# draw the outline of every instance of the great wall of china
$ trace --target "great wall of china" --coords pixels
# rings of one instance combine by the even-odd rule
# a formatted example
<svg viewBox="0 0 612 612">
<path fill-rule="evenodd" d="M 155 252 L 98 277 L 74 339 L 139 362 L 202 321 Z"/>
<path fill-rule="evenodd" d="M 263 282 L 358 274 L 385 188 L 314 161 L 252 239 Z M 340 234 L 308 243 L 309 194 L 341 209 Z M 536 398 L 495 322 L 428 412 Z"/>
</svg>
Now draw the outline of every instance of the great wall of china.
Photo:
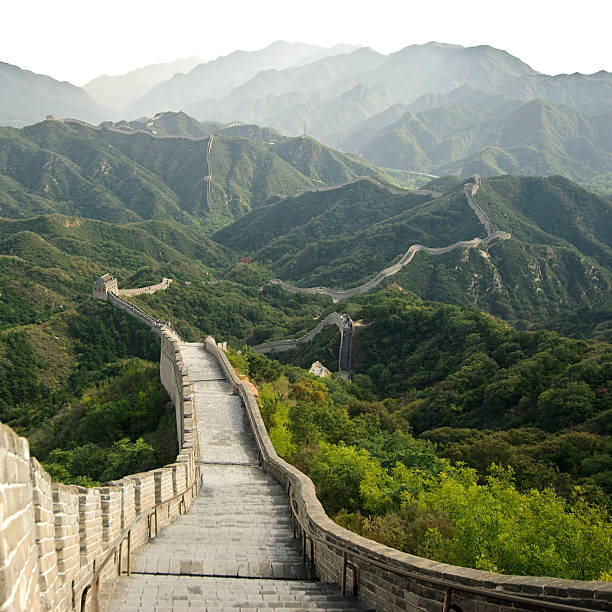
<svg viewBox="0 0 612 612">
<path fill-rule="evenodd" d="M 355 295 L 367 292 L 381 284 L 384 280 L 400 271 L 405 265 L 409 264 L 419 250 L 434 255 L 439 255 L 447 253 L 459 248 L 474 248 L 481 244 L 488 244 L 495 240 L 506 240 L 512 238 L 508 232 L 500 231 L 495 231 L 492 223 L 486 214 L 474 199 L 480 184 L 480 179 L 479 175 L 473 175 L 473 182 L 465 183 L 464 190 L 467 202 L 485 228 L 486 234 L 485 238 L 476 237 L 472 239 L 459 241 L 445 247 L 433 248 L 418 244 L 411 245 L 398 262 L 384 269 L 373 278 L 360 286 L 343 290 L 321 286 L 315 287 L 299 287 L 276 278 L 271 283 L 280 285 L 286 290 L 292 292 L 315 293 L 329 296 L 336 303 L 347 299 Z"/>
<path fill-rule="evenodd" d="M 87 488 L 56 484 L 29 453 L 28 442 L 5 425 L 0 425 L 1 558 L 0 611 L 72 610 L 143 610 L 193 607 L 218 609 L 254 607 L 340 610 L 498 612 L 521 610 L 602 611 L 612 607 L 612 582 L 585 582 L 542 577 L 510 576 L 444 564 L 400 552 L 347 531 L 330 520 L 318 500 L 312 481 L 277 455 L 268 436 L 250 385 L 240 380 L 212 337 L 203 343 L 185 344 L 167 323 L 155 319 L 115 294 L 116 281 L 108 275 L 96 286 L 96 295 L 138 318 L 161 338 L 160 378 L 175 406 L 179 447 L 177 462 L 146 473 L 130 475 L 101 487 Z M 100 286 L 112 287 L 103 297 Z"/>
<path fill-rule="evenodd" d="M 162 322 L 132 308 L 118 296 L 113 295 L 111 300 L 144 321 L 161 340 L 160 378 L 175 407 L 179 452 L 174 463 L 145 473 L 133 474 L 99 487 L 86 488 L 53 482 L 35 458 L 30 457 L 28 443 L 8 427 L 0 423 L 0 487 L 1 497 L 0 562 L 0 611 L 74 610 L 96 610 L 100 590 L 112 588 L 119 574 L 130 571 L 135 553 L 178 516 L 188 511 L 196 499 L 200 470 L 200 451 L 192 399 L 193 389 L 178 350 L 176 333 Z"/>
<path fill-rule="evenodd" d="M 384 269 L 369 281 L 355 288 L 344 290 L 319 287 L 301 288 L 277 279 L 273 280 L 270 284 L 279 284 L 286 290 L 292 292 L 318 293 L 331 297 L 334 303 L 340 302 L 357 294 L 367 292 L 375 288 L 387 278 L 397 273 L 406 265 L 411 262 L 415 255 L 420 251 L 435 255 L 447 253 L 459 248 L 473 248 L 481 244 L 488 244 L 496 239 L 503 240 L 510 239 L 512 235 L 503 231 L 496 231 L 486 213 L 474 199 L 479 187 L 480 181 L 479 175 L 473 175 L 473 182 L 465 183 L 464 192 L 468 203 L 485 229 L 487 235 L 484 239 L 477 237 L 470 240 L 459 241 L 448 246 L 436 248 L 428 247 L 419 244 L 411 245 L 398 262 Z M 309 342 L 328 325 L 337 325 L 341 335 L 341 342 L 339 354 L 339 375 L 350 380 L 352 337 L 353 326 L 349 316 L 331 313 L 309 332 L 299 338 L 263 343 L 252 347 L 256 352 L 263 353 L 283 352 L 297 349 L 302 344 Z M 341 185 L 351 184 L 361 180 L 368 180 L 396 194 L 402 192 L 382 185 L 370 177 L 359 177 Z M 320 187 L 312 191 L 327 191 L 337 187 Z M 438 192 L 421 191 L 416 193 L 442 195 Z"/>
<path fill-rule="evenodd" d="M 350 378 L 353 322 L 349 315 L 334 312 L 327 315 L 317 326 L 307 333 L 297 338 L 263 343 L 255 346 L 251 347 L 254 351 L 263 354 L 268 353 L 283 352 L 297 349 L 301 345 L 311 341 L 327 326 L 337 326 L 341 337 L 339 355 L 339 364 L 338 375 L 344 378 Z"/>
</svg>

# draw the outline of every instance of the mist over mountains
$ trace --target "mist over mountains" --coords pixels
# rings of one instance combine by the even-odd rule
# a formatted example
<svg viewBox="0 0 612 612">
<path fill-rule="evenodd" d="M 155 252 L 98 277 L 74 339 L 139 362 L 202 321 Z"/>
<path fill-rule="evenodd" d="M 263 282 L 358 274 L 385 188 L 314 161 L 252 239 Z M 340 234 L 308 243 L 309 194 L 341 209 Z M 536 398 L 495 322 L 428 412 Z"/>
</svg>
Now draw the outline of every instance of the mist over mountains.
<svg viewBox="0 0 612 612">
<path fill-rule="evenodd" d="M 329 146 L 360 155 L 374 164 L 403 171 L 467 176 L 476 171 L 486 177 L 502 174 L 562 175 L 605 192 L 612 187 L 612 74 L 605 72 L 552 76 L 539 73 L 511 54 L 489 46 L 467 47 L 432 42 L 422 45 L 411 45 L 387 56 L 367 47 L 339 45 L 328 48 L 301 43 L 279 41 L 254 52 L 236 51 L 206 63 L 194 57 L 163 64 L 150 65 L 123 75 L 97 77 L 81 88 L 0 63 L 0 124 L 18 127 L 41 120 L 48 115 L 77 118 L 93 124 L 111 120 L 133 128 L 162 113 L 183 111 L 195 120 L 188 132 L 174 131 L 173 136 L 203 137 L 222 124 L 258 125 L 291 137 L 306 133 Z"/>
<path fill-rule="evenodd" d="M 168 80 L 178 73 L 187 73 L 203 61 L 195 56 L 166 63 L 149 65 L 129 72 L 125 74 L 112 76 L 103 75 L 88 82 L 83 87 L 89 94 L 101 104 L 110 109 L 118 109 L 130 104 L 160 82 Z"/>
</svg>

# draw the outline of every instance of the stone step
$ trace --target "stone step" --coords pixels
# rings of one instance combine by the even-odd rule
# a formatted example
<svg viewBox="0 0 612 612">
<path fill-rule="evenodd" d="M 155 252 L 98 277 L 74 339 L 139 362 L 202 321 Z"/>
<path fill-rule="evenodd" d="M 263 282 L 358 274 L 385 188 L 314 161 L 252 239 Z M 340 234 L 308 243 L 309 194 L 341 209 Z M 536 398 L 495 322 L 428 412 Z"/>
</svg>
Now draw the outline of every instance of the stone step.
<svg viewBox="0 0 612 612">
<path fill-rule="evenodd" d="M 189 512 L 161 530 L 157 538 L 148 543 L 132 561 L 132 576 L 120 576 L 114 592 L 102 591 L 102 609 L 127 611 L 148 610 L 276 610 L 280 611 L 311 610 L 364 610 L 354 598 L 339 596 L 337 586 L 310 581 L 309 568 L 302 563 L 300 539 L 294 538 L 287 492 L 258 466 L 258 451 L 241 399 L 233 394 L 233 386 L 225 380 L 218 364 L 205 351 L 202 344 L 181 344 L 181 352 L 194 386 L 194 401 L 201 455 L 202 485 Z"/>
<path fill-rule="evenodd" d="M 157 576 L 133 574 L 130 578 L 121 577 L 112 595 L 105 600 L 104 610 L 174 610 L 186 608 L 201 610 L 219 610 L 234 609 L 255 610 L 259 609 L 272 610 L 314 610 L 318 611 L 349 610 L 364 612 L 371 609 L 363 606 L 353 597 L 341 597 L 336 586 L 310 581 L 263 580 L 234 578 L 219 578 L 184 576 Z"/>
<path fill-rule="evenodd" d="M 237 560 L 233 559 L 195 559 L 191 560 L 182 556 L 176 559 L 170 558 L 148 557 L 140 556 L 133 564 L 132 571 L 136 574 L 187 576 L 210 576 L 248 578 L 273 578 L 286 580 L 303 579 L 308 579 L 312 577 L 308 568 L 297 557 L 292 561 L 284 559 L 259 561 L 250 559 Z"/>
</svg>

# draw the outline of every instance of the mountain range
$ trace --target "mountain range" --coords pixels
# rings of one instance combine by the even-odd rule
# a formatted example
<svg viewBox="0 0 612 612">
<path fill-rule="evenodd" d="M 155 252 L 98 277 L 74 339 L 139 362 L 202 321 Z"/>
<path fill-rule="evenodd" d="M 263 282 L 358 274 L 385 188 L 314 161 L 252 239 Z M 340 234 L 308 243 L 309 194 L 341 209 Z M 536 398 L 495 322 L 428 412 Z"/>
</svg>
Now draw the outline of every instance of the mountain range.
<svg viewBox="0 0 612 612">
<path fill-rule="evenodd" d="M 398 285 L 422 297 L 485 310 L 523 327 L 567 310 L 606 305 L 612 291 L 612 209 L 610 203 L 562 177 L 538 178 L 501 177 L 483 180 L 476 199 L 497 230 L 509 232 L 511 239 L 440 254 L 418 253 L 413 260 L 385 282 Z M 374 277 L 381 270 L 399 259 L 413 243 L 435 248 L 485 235 L 483 227 L 466 203 L 462 180 L 446 181 L 446 193 L 437 198 L 437 192 L 401 193 L 364 179 L 329 191 L 303 194 L 259 207 L 213 235 L 214 239 L 243 257 L 267 266 L 274 275 L 304 287 L 327 286 L 342 289 L 354 287 Z M 442 189 L 443 181 L 435 181 L 427 187 Z"/>
<path fill-rule="evenodd" d="M 20 129 L 0 128 L 0 213 L 3 217 L 20 218 L 49 213 L 69 214 L 121 223 L 157 218 L 172 219 L 198 228 L 220 227 L 276 195 L 292 195 L 305 190 L 338 184 L 366 175 L 385 182 L 394 182 L 390 176 L 363 159 L 334 151 L 309 138 L 289 138 L 245 126 L 221 127 L 214 131 L 181 114 L 165 114 L 154 120 L 152 127 L 111 126 L 95 127 L 79 121 L 49 120 Z M 169 132 L 177 132 L 184 137 L 162 137 Z M 258 139 L 242 138 L 240 129 Z M 274 141 L 261 140 L 264 135 Z"/>
<path fill-rule="evenodd" d="M 291 136 L 307 134 L 325 144 L 361 156 L 377 165 L 404 172 L 492 176 L 501 174 L 542 175 L 560 174 L 605 193 L 612 191 L 611 154 L 612 74 L 605 72 L 552 76 L 539 73 L 508 52 L 488 46 L 467 47 L 437 43 L 408 46 L 387 56 L 367 47 L 341 45 L 325 48 L 307 44 L 279 41 L 253 52 L 237 51 L 205 63 L 195 58 L 148 66 L 122 75 L 97 77 L 82 89 L 0 63 L 0 123 L 19 127 L 51 115 L 74 118 L 115 128 L 194 138 L 205 137 L 225 126 L 237 135 L 236 124 L 256 125 L 262 139 L 275 140 L 274 131 Z M 169 121 L 170 112 L 187 114 L 196 121 L 180 118 L 181 126 L 160 126 Z"/>
<path fill-rule="evenodd" d="M 612 167 L 611 113 L 590 117 L 576 108 L 539 99 L 526 102 L 490 94 L 465 86 L 460 90 L 438 98 L 434 106 L 415 111 L 404 105 L 393 107 L 393 114 L 387 111 L 384 117 L 376 116 L 368 120 L 340 141 L 342 149 L 360 154 L 378 165 L 408 170 L 426 171 L 441 175 L 455 174 L 466 175 L 477 173 L 486 176 L 505 174 L 542 175 L 562 174 L 579 181 L 585 181 L 609 172 Z M 424 106 L 422 101 L 414 104 L 416 108 Z"/>
<path fill-rule="evenodd" d="M 107 108 L 112 109 L 119 109 L 127 106 L 143 95 L 150 89 L 159 83 L 167 80 L 178 74 L 187 73 L 203 62 L 200 58 L 194 56 L 170 62 L 150 65 L 129 72 L 122 75 L 102 75 L 86 83 L 83 87 L 94 99 Z"/>
<path fill-rule="evenodd" d="M 0 125 L 8 125 L 19 127 L 44 119 L 46 115 L 69 116 L 75 116 L 87 121 L 98 122 L 105 118 L 108 111 L 96 102 L 86 91 L 67 82 L 60 82 L 47 76 L 36 74 L 7 63 L 0 62 Z"/>
</svg>

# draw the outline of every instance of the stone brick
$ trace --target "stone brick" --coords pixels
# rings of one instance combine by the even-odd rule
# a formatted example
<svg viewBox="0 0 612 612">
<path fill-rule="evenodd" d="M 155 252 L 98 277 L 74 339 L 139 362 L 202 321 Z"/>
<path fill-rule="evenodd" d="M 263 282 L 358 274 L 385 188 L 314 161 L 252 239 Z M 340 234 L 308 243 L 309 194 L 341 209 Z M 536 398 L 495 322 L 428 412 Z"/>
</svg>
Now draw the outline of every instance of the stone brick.
<svg viewBox="0 0 612 612">
<path fill-rule="evenodd" d="M 155 504 L 155 484 L 153 471 L 140 474 L 127 476 L 127 479 L 132 480 L 134 483 L 135 512 L 138 514 L 149 511 Z"/>
<path fill-rule="evenodd" d="M 93 568 L 94 561 L 99 560 L 102 553 L 102 542 L 103 528 L 100 489 L 94 488 L 90 488 L 78 487 L 79 511 L 80 566 Z"/>
<path fill-rule="evenodd" d="M 155 486 L 155 504 L 158 504 L 166 502 L 174 496 L 173 487 L 173 472 L 171 468 L 161 468 L 163 469 L 153 471 Z"/>
<path fill-rule="evenodd" d="M 101 518 L 102 516 L 102 543 L 105 550 L 116 542 L 121 534 L 122 530 L 122 491 L 120 487 L 109 486 L 100 488 Z"/>
</svg>

